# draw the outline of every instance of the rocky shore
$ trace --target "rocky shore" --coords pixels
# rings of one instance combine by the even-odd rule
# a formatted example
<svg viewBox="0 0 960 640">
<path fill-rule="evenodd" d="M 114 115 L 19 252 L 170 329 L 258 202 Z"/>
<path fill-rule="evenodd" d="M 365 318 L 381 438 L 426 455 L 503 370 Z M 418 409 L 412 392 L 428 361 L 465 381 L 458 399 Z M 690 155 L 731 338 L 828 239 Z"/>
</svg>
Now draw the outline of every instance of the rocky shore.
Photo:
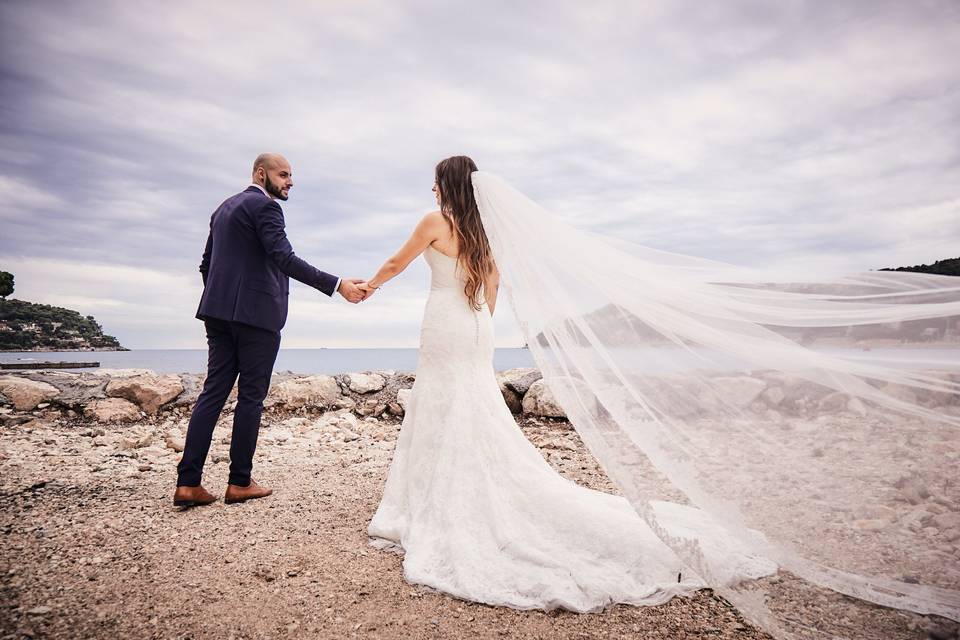
<svg viewBox="0 0 960 640">
<path fill-rule="evenodd" d="M 768 638 L 709 590 L 656 607 L 613 607 L 600 614 L 521 612 L 464 602 L 405 583 L 399 557 L 369 548 L 365 529 L 379 498 L 414 375 L 388 371 L 325 376 L 277 375 L 270 390 L 255 461 L 254 478 L 276 491 L 272 497 L 247 503 L 180 510 L 170 505 L 190 409 L 203 383 L 199 375 L 159 375 L 143 370 L 104 370 L 91 373 L 36 371 L 0 376 L 0 533 L 0 638 L 452 638 Z M 589 488 L 617 492 L 568 423 L 535 369 L 520 369 L 499 373 L 502 391 L 525 434 L 561 474 Z M 944 620 L 867 606 L 874 627 L 861 637 L 907 638 L 956 638 L 956 626 Z M 233 396 L 216 428 L 204 480 L 205 486 L 220 497 L 226 485 Z M 813 590 L 808 597 L 821 605 L 834 596 Z"/>
</svg>

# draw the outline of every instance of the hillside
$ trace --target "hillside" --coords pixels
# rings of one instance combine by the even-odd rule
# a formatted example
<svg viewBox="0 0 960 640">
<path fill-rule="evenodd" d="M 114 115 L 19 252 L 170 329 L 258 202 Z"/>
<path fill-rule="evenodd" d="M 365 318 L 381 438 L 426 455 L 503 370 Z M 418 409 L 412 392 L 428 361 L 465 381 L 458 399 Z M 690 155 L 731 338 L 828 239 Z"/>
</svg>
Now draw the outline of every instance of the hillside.
<svg viewBox="0 0 960 640">
<path fill-rule="evenodd" d="M 34 350 L 41 351 L 64 350 L 125 350 L 113 336 L 104 334 L 100 325 L 92 316 L 82 316 L 75 310 L 11 299 L 0 301 L 0 351 L 23 351 Z"/>
<path fill-rule="evenodd" d="M 902 271 L 917 272 L 953 276 L 960 276 L 960 258 L 939 260 L 929 265 L 924 264 L 907 267 L 888 268 L 880 269 L 882 271 Z"/>
</svg>

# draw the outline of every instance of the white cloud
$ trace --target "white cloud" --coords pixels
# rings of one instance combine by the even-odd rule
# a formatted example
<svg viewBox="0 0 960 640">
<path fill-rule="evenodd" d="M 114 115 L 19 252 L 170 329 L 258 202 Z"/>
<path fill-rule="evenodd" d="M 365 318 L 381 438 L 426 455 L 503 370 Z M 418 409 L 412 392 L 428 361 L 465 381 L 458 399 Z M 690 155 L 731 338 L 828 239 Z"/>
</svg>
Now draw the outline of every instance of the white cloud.
<svg viewBox="0 0 960 640">
<path fill-rule="evenodd" d="M 282 151 L 293 161 L 296 185 L 284 207 L 296 252 L 320 268 L 345 276 L 366 277 L 403 242 L 416 220 L 433 207 L 432 172 L 437 159 L 465 152 L 574 224 L 654 247 L 756 266 L 816 264 L 825 269 L 852 271 L 953 257 L 960 242 L 956 211 L 960 192 L 960 78 L 954 60 L 960 57 L 959 9 L 947 0 L 907 5 L 894 2 L 734 2 L 709 5 L 674 0 L 630 4 L 537 3 L 458 6 L 432 2 L 288 3 L 283 11 L 264 13 L 256 3 L 7 3 L 0 6 L 0 76 L 6 101 L 0 136 L 0 254 L 17 277 L 19 297 L 72 305 L 97 316 L 107 330 L 133 346 L 204 346 L 194 312 L 200 289 L 197 268 L 210 214 L 220 201 L 246 184 L 253 156 L 266 149 Z M 361 309 L 323 299 L 296 285 L 284 345 L 416 346 L 427 272 L 419 261 L 410 271 Z M 520 343 L 508 313 L 500 313 L 497 332 L 504 344 Z"/>
</svg>

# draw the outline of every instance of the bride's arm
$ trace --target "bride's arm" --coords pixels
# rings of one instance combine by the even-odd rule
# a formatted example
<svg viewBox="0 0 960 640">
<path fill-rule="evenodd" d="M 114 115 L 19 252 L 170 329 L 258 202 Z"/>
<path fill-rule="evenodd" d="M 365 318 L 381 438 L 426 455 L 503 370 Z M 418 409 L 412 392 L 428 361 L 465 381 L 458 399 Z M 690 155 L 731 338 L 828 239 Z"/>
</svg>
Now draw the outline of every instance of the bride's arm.
<svg viewBox="0 0 960 640">
<path fill-rule="evenodd" d="M 382 265 L 375 275 L 366 282 L 366 286 L 371 289 L 377 289 L 384 283 L 399 274 L 436 239 L 440 238 L 440 231 L 446 227 L 446 223 L 439 211 L 428 214 L 420 221 L 410 237 L 398 251 Z"/>
<path fill-rule="evenodd" d="M 484 284 L 484 293 L 486 302 L 491 316 L 494 314 L 499 286 L 499 271 L 494 263 L 493 267 Z"/>
</svg>

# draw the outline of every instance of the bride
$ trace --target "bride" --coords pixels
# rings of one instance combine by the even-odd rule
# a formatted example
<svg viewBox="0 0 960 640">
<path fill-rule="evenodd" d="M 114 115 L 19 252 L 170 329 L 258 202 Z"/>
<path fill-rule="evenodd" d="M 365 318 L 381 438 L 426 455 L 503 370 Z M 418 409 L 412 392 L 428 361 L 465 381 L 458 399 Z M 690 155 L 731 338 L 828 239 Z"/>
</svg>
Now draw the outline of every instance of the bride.
<svg viewBox="0 0 960 640">
<path fill-rule="evenodd" d="M 373 545 L 402 552 L 405 579 L 466 599 L 508 607 L 597 611 L 612 603 L 654 604 L 709 586 L 736 605 L 747 618 L 779 638 L 848 637 L 903 623 L 884 607 L 960 620 L 960 482 L 957 470 L 960 417 L 960 278 L 913 273 L 871 272 L 849 276 L 763 272 L 628 244 L 570 226 L 464 156 L 440 161 L 433 189 L 440 209 L 423 217 L 407 242 L 364 285 L 369 296 L 422 253 L 431 270 L 431 289 L 423 316 L 418 369 L 380 505 L 368 527 Z M 559 476 L 521 433 L 499 390 L 492 363 L 494 347 L 491 315 L 504 292 L 545 381 L 582 439 L 625 497 L 589 490 Z"/>
<path fill-rule="evenodd" d="M 431 287 L 423 318 L 418 368 L 381 503 L 368 528 L 375 545 L 403 550 L 405 579 L 466 599 L 524 609 L 567 609 L 580 612 L 599 610 L 612 603 L 656 604 L 706 585 L 654 534 L 624 498 L 586 489 L 558 475 L 523 435 L 502 396 L 493 367 L 494 341 L 491 318 L 497 303 L 499 275 L 474 197 L 470 175 L 478 169 L 470 158 L 457 155 L 437 164 L 434 190 L 439 210 L 425 215 L 407 242 L 365 283 L 371 293 L 404 270 L 421 253 L 431 268 Z M 730 569 L 730 577 L 756 577 L 772 571 L 771 563 L 733 547 L 711 549 Z M 710 528 L 709 522 L 693 508 L 661 502 L 657 507 L 674 527 Z"/>
</svg>

